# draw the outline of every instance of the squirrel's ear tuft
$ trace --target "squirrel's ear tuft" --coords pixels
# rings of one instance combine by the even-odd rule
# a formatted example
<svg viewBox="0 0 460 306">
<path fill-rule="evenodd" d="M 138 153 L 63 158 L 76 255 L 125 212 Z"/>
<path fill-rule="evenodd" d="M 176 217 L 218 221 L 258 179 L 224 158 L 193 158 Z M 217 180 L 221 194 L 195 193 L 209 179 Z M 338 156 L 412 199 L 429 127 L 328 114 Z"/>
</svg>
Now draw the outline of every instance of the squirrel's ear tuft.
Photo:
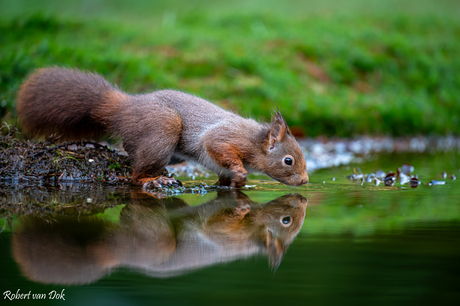
<svg viewBox="0 0 460 306">
<path fill-rule="evenodd" d="M 269 149 L 272 150 L 275 146 L 276 142 L 280 142 L 285 138 L 286 134 L 291 135 L 291 131 L 287 125 L 285 120 L 281 114 L 278 108 L 275 112 L 272 117 L 270 128 L 268 135 Z"/>
</svg>

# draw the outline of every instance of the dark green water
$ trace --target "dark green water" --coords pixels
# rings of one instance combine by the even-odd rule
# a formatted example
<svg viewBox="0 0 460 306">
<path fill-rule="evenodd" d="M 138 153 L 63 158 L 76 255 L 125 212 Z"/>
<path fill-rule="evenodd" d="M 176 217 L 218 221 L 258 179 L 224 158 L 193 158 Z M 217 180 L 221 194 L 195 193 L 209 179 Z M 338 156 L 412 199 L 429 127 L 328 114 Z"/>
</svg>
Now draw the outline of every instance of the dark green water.
<svg viewBox="0 0 460 306">
<path fill-rule="evenodd" d="M 458 154 L 420 156 L 404 155 L 382 156 L 376 160 L 359 165 L 363 173 L 394 170 L 404 162 L 411 162 L 421 181 L 444 180 L 446 185 L 436 186 L 421 185 L 415 189 L 397 184 L 391 187 L 354 183 L 345 178 L 354 168 L 341 167 L 319 171 L 311 175 L 311 185 L 299 188 L 291 188 L 267 181 L 251 180 L 257 186 L 240 192 L 209 192 L 205 195 L 187 194 L 170 199 L 159 200 L 127 188 L 116 189 L 97 186 L 64 186 L 60 189 L 44 189 L 3 186 L 2 201 L 19 202 L 31 209 L 31 203 L 50 203 L 47 212 L 38 210 L 28 215 L 27 209 L 14 216 L 11 208 L 2 211 L 5 228 L 0 237 L 0 260 L 2 304 L 133 305 L 144 303 L 155 305 L 270 305 L 293 304 L 330 305 L 356 304 L 366 305 L 458 305 L 460 299 L 460 180 L 441 179 L 442 171 L 460 176 Z M 53 290 L 65 293 L 65 301 L 49 300 L 4 300 L 4 291 L 14 292 L 48 293 Z M 290 223 L 285 226 L 281 222 L 287 215 Z"/>
</svg>

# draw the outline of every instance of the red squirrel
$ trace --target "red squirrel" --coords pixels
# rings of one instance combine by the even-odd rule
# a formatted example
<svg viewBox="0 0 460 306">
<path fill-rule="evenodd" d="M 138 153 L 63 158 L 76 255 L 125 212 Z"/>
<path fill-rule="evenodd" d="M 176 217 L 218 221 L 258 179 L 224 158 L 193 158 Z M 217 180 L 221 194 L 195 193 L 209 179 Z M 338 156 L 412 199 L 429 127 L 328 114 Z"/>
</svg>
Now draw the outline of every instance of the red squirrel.
<svg viewBox="0 0 460 306">
<path fill-rule="evenodd" d="M 124 147 L 133 162 L 133 183 L 140 185 L 157 187 L 170 184 L 176 181 L 161 175 L 173 155 L 183 159 L 195 161 L 218 174 L 220 186 L 243 187 L 246 183 L 248 173 L 257 172 L 263 173 L 280 182 L 292 186 L 300 186 L 308 182 L 308 178 L 305 157 L 280 112 L 276 111 L 270 124 L 260 123 L 252 119 L 247 119 L 219 107 L 201 98 L 185 93 L 173 90 L 161 90 L 146 94 L 130 95 L 113 86 L 102 77 L 96 74 L 83 72 L 76 69 L 52 68 L 42 68 L 33 73 L 20 87 L 17 97 L 17 110 L 24 130 L 34 136 L 46 136 L 57 132 L 65 140 L 86 140 L 108 134 L 122 138 Z"/>
</svg>

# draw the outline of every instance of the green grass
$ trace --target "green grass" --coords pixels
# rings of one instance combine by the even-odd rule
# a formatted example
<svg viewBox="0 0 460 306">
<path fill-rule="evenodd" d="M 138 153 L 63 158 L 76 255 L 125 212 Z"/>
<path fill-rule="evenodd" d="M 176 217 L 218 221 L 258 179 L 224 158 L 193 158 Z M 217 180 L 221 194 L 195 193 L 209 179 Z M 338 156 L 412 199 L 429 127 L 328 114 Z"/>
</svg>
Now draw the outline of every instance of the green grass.
<svg viewBox="0 0 460 306">
<path fill-rule="evenodd" d="M 267 121 L 277 105 L 298 134 L 338 136 L 366 134 L 412 135 L 417 134 L 460 134 L 460 6 L 454 1 L 339 1 L 307 2 L 295 1 L 242 1 L 219 3 L 208 1 L 83 1 L 73 2 L 51 1 L 0 1 L 0 115 L 12 123 L 15 119 L 14 105 L 16 92 L 23 79 L 36 68 L 47 66 L 75 67 L 99 73 L 128 92 L 134 93 L 166 88 L 173 88 L 196 94 L 243 115 Z"/>
</svg>

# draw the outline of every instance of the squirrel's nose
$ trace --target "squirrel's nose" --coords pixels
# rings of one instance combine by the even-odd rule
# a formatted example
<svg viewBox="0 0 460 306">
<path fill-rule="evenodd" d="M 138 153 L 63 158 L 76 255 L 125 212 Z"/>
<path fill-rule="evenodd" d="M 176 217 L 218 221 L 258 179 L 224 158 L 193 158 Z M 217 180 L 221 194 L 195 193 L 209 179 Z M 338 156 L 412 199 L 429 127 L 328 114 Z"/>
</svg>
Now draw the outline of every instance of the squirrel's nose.
<svg viewBox="0 0 460 306">
<path fill-rule="evenodd" d="M 302 179 L 301 184 L 302 185 L 307 184 L 309 180 L 308 174 L 306 174 L 306 177 Z"/>
</svg>

